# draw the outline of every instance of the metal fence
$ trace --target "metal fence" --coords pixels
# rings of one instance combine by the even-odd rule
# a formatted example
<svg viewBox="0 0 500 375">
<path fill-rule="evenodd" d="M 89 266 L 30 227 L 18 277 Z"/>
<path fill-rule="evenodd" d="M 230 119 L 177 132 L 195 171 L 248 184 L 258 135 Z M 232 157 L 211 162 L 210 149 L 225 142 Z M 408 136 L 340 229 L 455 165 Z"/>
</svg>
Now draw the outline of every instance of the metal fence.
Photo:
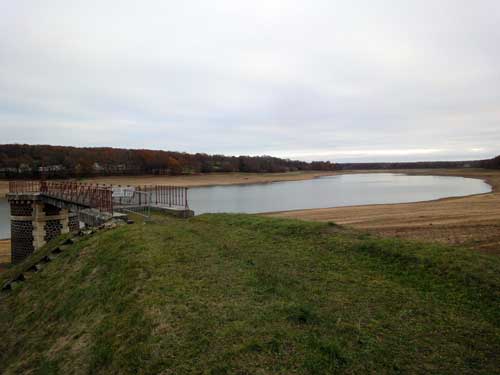
<svg viewBox="0 0 500 375">
<path fill-rule="evenodd" d="M 74 203 L 79 205 L 97 209 L 102 212 L 107 212 L 112 213 L 115 205 L 121 207 L 143 207 L 155 205 L 165 207 L 180 209 L 189 209 L 188 200 L 188 187 L 158 185 L 128 186 L 96 184 L 89 184 L 71 181 L 58 182 L 56 181 L 13 181 L 9 182 L 9 193 L 41 193 L 50 197 Z"/>
<path fill-rule="evenodd" d="M 153 185 L 147 185 L 143 186 L 138 186 L 137 190 L 151 193 L 151 203 L 157 205 L 162 206 L 166 206 L 176 208 L 182 208 L 187 209 L 189 208 L 188 201 L 188 188 L 179 186 Z"/>
<path fill-rule="evenodd" d="M 76 204 L 82 206 L 98 209 L 99 211 L 113 213 L 113 205 L 112 190 L 98 185 L 75 182 L 38 181 L 11 181 L 9 184 L 9 192 L 18 194 L 27 193 L 41 193 L 47 196 Z"/>
<path fill-rule="evenodd" d="M 149 219 L 151 215 L 151 208 L 152 202 L 151 197 L 151 193 L 137 190 L 133 188 L 129 188 L 117 193 L 117 189 L 114 190 L 114 195 L 113 199 L 116 210 L 123 212 L 127 212 L 134 213 Z"/>
<path fill-rule="evenodd" d="M 16 194 L 27 193 L 35 193 L 40 192 L 41 186 L 40 188 L 41 182 L 42 181 L 10 181 L 9 184 L 9 192 L 12 193 Z"/>
</svg>

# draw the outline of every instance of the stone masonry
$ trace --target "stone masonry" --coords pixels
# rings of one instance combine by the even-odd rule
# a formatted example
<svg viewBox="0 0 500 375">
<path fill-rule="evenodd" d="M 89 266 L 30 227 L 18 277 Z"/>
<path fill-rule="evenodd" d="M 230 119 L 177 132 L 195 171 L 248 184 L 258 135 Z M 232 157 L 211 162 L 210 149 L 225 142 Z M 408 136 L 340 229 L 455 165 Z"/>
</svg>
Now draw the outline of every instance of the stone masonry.
<svg viewBox="0 0 500 375">
<path fill-rule="evenodd" d="M 36 194 L 28 194 L 9 197 L 11 211 L 11 236 L 12 242 L 11 247 L 13 263 L 18 263 L 48 242 L 61 234 L 79 230 L 79 224 L 77 216 L 69 213 L 67 209 L 59 208 L 43 202 L 39 200 Z"/>
</svg>

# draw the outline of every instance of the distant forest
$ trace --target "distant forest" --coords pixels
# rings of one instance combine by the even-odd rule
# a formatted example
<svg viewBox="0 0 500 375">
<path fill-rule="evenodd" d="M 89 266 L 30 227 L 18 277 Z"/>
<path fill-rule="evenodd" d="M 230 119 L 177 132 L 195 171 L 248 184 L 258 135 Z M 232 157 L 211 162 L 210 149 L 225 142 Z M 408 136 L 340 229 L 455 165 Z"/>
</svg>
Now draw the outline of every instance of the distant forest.
<svg viewBox="0 0 500 375">
<path fill-rule="evenodd" d="M 60 146 L 16 144 L 0 145 L 0 178 L 36 178 L 42 176 L 49 178 L 59 178 L 107 175 L 137 175 L 141 174 L 164 175 L 171 175 L 222 172 L 281 172 L 319 170 L 401 169 L 424 168 L 458 168 L 471 167 L 500 168 L 500 156 L 489 160 L 465 161 L 405 162 L 391 163 L 337 163 L 318 161 L 308 162 L 278 158 L 269 156 L 236 156 L 210 155 L 202 153 L 193 154 L 178 152 L 139 149 L 97 148 L 84 148 Z"/>
<path fill-rule="evenodd" d="M 485 160 L 459 161 L 436 161 L 414 162 L 391 162 L 369 163 L 341 163 L 336 166 L 340 169 L 351 170 L 364 170 L 387 169 L 420 169 L 443 168 L 489 168 L 500 169 L 500 156 L 494 157 L 496 158 Z"/>
<path fill-rule="evenodd" d="M 210 155 L 202 153 L 193 154 L 177 152 L 139 149 L 97 148 L 84 148 L 42 145 L 9 144 L 0 146 L 0 177 L 6 178 L 19 177 L 37 177 L 41 176 L 57 178 L 102 175 L 136 175 L 141 174 L 172 175 L 218 172 L 281 172 L 315 170 L 336 170 L 336 165 L 330 162 L 306 162 L 279 158 L 268 156 L 238 156 Z"/>
</svg>

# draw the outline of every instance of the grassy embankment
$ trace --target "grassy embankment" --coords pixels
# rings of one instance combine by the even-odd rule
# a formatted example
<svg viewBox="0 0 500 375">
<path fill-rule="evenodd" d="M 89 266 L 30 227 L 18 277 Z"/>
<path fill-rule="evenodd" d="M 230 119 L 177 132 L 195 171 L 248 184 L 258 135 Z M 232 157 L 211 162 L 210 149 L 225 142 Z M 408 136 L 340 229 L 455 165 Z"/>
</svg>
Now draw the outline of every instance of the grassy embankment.
<svg viewBox="0 0 500 375">
<path fill-rule="evenodd" d="M 500 258 L 480 254 L 458 248 L 379 238 L 333 225 L 244 215 L 204 215 L 185 221 L 158 217 L 156 223 L 136 224 L 98 233 L 69 246 L 42 270 L 0 297 L 0 373 L 11 374 L 35 370 L 46 374 L 93 373 L 166 373 L 351 373 L 496 373 L 499 367 Z M 21 269 L 22 264 L 1 275 L 2 280 Z M 39 252 L 38 257 L 56 245 L 52 244 Z"/>
</svg>

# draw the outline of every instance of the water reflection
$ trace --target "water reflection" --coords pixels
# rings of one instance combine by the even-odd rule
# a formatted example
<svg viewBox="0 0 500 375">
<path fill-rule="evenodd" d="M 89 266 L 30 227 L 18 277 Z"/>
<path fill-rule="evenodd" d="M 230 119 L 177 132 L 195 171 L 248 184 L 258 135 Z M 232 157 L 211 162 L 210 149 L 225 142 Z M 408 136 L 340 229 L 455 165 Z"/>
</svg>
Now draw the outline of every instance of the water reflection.
<svg viewBox="0 0 500 375">
<path fill-rule="evenodd" d="M 411 202 L 431 200 L 447 197 L 461 196 L 490 192 L 492 187 L 480 180 L 457 177 L 425 176 L 411 176 L 387 173 L 379 174 L 358 174 L 331 176 L 310 180 L 261 184 L 222 186 L 191 188 L 189 192 L 189 205 L 198 214 L 209 212 L 235 212 L 254 213 L 314 208 L 333 207 L 357 205 Z"/>
</svg>

